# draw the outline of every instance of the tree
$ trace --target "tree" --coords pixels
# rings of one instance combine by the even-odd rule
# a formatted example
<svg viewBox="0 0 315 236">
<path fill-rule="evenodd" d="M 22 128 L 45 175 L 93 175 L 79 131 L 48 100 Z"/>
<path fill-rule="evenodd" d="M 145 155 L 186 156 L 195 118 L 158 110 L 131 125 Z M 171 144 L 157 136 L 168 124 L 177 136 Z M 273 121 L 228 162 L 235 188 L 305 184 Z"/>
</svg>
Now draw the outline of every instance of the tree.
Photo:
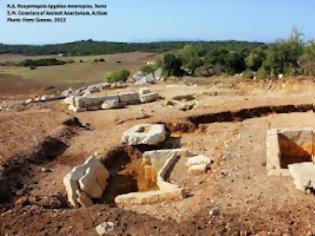
<svg viewBox="0 0 315 236">
<path fill-rule="evenodd" d="M 163 71 L 166 75 L 167 76 L 182 76 L 183 74 L 183 70 L 181 69 L 182 63 L 181 59 L 177 58 L 174 54 L 167 54 L 164 56 Z"/>
<path fill-rule="evenodd" d="M 246 67 L 251 70 L 256 71 L 261 67 L 265 59 L 266 55 L 264 50 L 260 48 L 258 48 L 249 53 L 250 54 L 246 57 L 245 61 Z"/>
<path fill-rule="evenodd" d="M 292 32 L 290 37 L 286 40 L 279 41 L 275 43 L 270 45 L 267 51 L 266 59 L 263 64 L 264 68 L 272 74 L 283 74 L 281 73 L 289 74 L 293 74 L 297 72 L 298 68 L 298 58 L 302 55 L 303 51 L 304 44 L 301 38 L 302 34 L 294 28 Z"/>
<path fill-rule="evenodd" d="M 298 64 L 299 64 L 301 68 L 303 73 L 307 75 L 315 75 L 315 41 L 311 41 L 304 49 L 304 51 L 303 53 L 298 60 Z"/>
<path fill-rule="evenodd" d="M 235 51 L 230 51 L 229 53 L 225 55 L 224 60 L 225 72 L 229 73 L 230 74 L 239 73 L 243 71 L 244 71 L 245 67 L 244 56 L 241 54 Z"/>
<path fill-rule="evenodd" d="M 130 72 L 128 70 L 122 69 L 123 70 L 118 70 L 110 72 L 107 75 L 107 81 L 111 83 L 118 82 L 125 82 L 128 78 L 130 76 Z"/>
</svg>

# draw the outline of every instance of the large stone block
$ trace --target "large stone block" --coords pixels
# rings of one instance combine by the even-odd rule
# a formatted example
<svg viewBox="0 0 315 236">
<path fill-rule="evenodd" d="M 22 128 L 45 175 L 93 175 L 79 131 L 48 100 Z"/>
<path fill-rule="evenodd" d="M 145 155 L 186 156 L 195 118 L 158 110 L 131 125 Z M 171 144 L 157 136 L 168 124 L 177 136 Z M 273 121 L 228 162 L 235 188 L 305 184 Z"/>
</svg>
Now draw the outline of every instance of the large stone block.
<svg viewBox="0 0 315 236">
<path fill-rule="evenodd" d="M 187 159 L 186 165 L 188 168 L 188 172 L 194 174 L 205 173 L 207 169 L 211 163 L 212 159 L 203 155 L 198 155 Z"/>
<path fill-rule="evenodd" d="M 140 125 L 136 125 L 124 132 L 121 141 L 123 144 L 134 145 L 146 144 L 149 145 L 156 145 L 166 140 L 166 131 L 164 125 L 160 124 L 138 124 Z"/>
<path fill-rule="evenodd" d="M 292 164 L 288 166 L 290 173 L 294 180 L 294 183 L 297 189 L 304 191 L 308 189 L 314 190 L 315 188 L 315 167 L 313 163 L 307 162 L 308 163 L 304 163 Z"/>
<path fill-rule="evenodd" d="M 120 103 L 129 105 L 132 104 L 139 104 L 140 102 L 139 94 L 136 92 L 128 92 L 124 93 L 120 93 L 119 95 Z"/>
<path fill-rule="evenodd" d="M 147 103 L 155 101 L 159 99 L 159 93 L 155 92 L 151 92 L 151 93 L 140 95 L 140 99 L 141 103 Z"/>
<path fill-rule="evenodd" d="M 79 207 L 83 201 L 85 206 L 90 204 L 88 198 L 100 198 L 107 185 L 107 180 L 109 177 L 109 173 L 106 168 L 102 165 L 100 161 L 93 156 L 92 156 L 82 165 L 74 168 L 64 177 L 63 182 L 66 188 L 68 200 L 73 207 Z"/>
</svg>

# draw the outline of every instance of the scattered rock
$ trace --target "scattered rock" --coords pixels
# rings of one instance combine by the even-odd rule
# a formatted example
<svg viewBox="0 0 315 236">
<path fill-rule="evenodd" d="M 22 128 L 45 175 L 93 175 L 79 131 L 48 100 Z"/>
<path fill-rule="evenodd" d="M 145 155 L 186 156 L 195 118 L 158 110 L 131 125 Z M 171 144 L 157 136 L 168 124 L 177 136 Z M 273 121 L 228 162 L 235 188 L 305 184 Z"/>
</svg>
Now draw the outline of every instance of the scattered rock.
<svg viewBox="0 0 315 236">
<path fill-rule="evenodd" d="M 106 222 L 102 223 L 97 226 L 96 227 L 95 229 L 98 235 L 105 235 L 114 230 L 114 223 L 112 222 Z"/>
<path fill-rule="evenodd" d="M 209 212 L 209 215 L 212 216 L 218 216 L 220 214 L 220 210 L 216 208 L 213 208 L 215 209 L 211 209 Z"/>
<path fill-rule="evenodd" d="M 197 174 L 201 173 L 205 173 L 211 162 L 211 158 L 207 157 L 203 155 L 199 155 L 192 157 L 187 160 L 186 165 L 188 168 L 188 172 L 190 173 Z"/>
</svg>

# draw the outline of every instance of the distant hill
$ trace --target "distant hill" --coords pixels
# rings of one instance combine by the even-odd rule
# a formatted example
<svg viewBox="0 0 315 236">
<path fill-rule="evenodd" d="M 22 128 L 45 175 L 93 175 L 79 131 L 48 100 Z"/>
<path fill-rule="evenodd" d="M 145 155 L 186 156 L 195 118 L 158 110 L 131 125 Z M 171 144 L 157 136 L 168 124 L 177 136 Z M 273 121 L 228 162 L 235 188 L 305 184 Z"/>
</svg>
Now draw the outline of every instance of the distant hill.
<svg viewBox="0 0 315 236">
<path fill-rule="evenodd" d="M 83 40 L 74 42 L 58 44 L 36 45 L 18 45 L 0 44 L 0 54 L 10 53 L 11 54 L 19 54 L 31 56 L 36 55 L 51 55 L 62 54 L 71 56 L 92 55 L 123 53 L 139 51 L 140 52 L 155 52 L 160 53 L 179 49 L 188 44 L 192 44 L 197 46 L 201 49 L 207 50 L 215 48 L 224 48 L 228 50 L 248 51 L 258 46 L 263 46 L 266 44 L 259 42 L 235 41 L 232 40 L 228 41 L 212 41 L 208 42 L 202 41 L 191 41 L 169 42 L 136 43 L 129 43 L 109 42 L 103 41 Z"/>
</svg>

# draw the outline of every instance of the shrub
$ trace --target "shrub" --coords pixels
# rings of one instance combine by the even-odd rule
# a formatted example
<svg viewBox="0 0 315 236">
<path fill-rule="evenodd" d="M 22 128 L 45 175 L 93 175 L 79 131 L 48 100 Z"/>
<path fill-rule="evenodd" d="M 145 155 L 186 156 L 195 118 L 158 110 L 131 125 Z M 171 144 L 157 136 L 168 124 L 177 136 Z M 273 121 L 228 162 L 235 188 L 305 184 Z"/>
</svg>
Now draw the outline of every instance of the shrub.
<svg viewBox="0 0 315 236">
<path fill-rule="evenodd" d="M 255 76 L 254 72 L 250 70 L 248 70 L 243 73 L 243 78 L 248 79 L 253 79 Z"/>
<path fill-rule="evenodd" d="M 264 79 L 268 78 L 268 71 L 263 67 L 259 68 L 259 69 L 256 74 L 256 78 L 259 79 Z"/>
<path fill-rule="evenodd" d="M 58 65 L 62 65 L 66 64 L 66 62 L 61 60 L 57 60 L 56 58 L 49 58 L 45 59 L 36 59 L 38 60 L 27 59 L 19 63 L 20 66 L 28 67 L 35 66 L 35 67 L 40 66 L 49 66 Z"/>
<path fill-rule="evenodd" d="M 183 63 L 182 63 L 181 59 L 177 58 L 174 54 L 166 54 L 164 57 L 163 69 L 163 73 L 167 76 L 181 76 L 185 73 L 184 72 L 181 67 Z"/>
<path fill-rule="evenodd" d="M 105 62 L 105 59 L 104 58 L 100 58 L 99 61 L 100 62 Z"/>
<path fill-rule="evenodd" d="M 128 70 L 122 69 L 123 70 L 119 70 L 113 71 L 107 74 L 107 81 L 111 83 L 118 82 L 125 82 L 128 78 L 130 76 L 130 72 Z"/>
<path fill-rule="evenodd" d="M 249 53 L 245 60 L 246 67 L 251 70 L 256 71 L 261 67 L 265 59 L 265 52 L 260 48 L 258 48 L 253 51 Z"/>
<path fill-rule="evenodd" d="M 36 68 L 36 66 L 30 66 L 30 70 L 35 70 Z"/>
<path fill-rule="evenodd" d="M 155 65 L 146 65 L 140 68 L 142 69 L 140 69 L 145 75 L 153 73 L 156 69 L 157 69 Z"/>
</svg>

